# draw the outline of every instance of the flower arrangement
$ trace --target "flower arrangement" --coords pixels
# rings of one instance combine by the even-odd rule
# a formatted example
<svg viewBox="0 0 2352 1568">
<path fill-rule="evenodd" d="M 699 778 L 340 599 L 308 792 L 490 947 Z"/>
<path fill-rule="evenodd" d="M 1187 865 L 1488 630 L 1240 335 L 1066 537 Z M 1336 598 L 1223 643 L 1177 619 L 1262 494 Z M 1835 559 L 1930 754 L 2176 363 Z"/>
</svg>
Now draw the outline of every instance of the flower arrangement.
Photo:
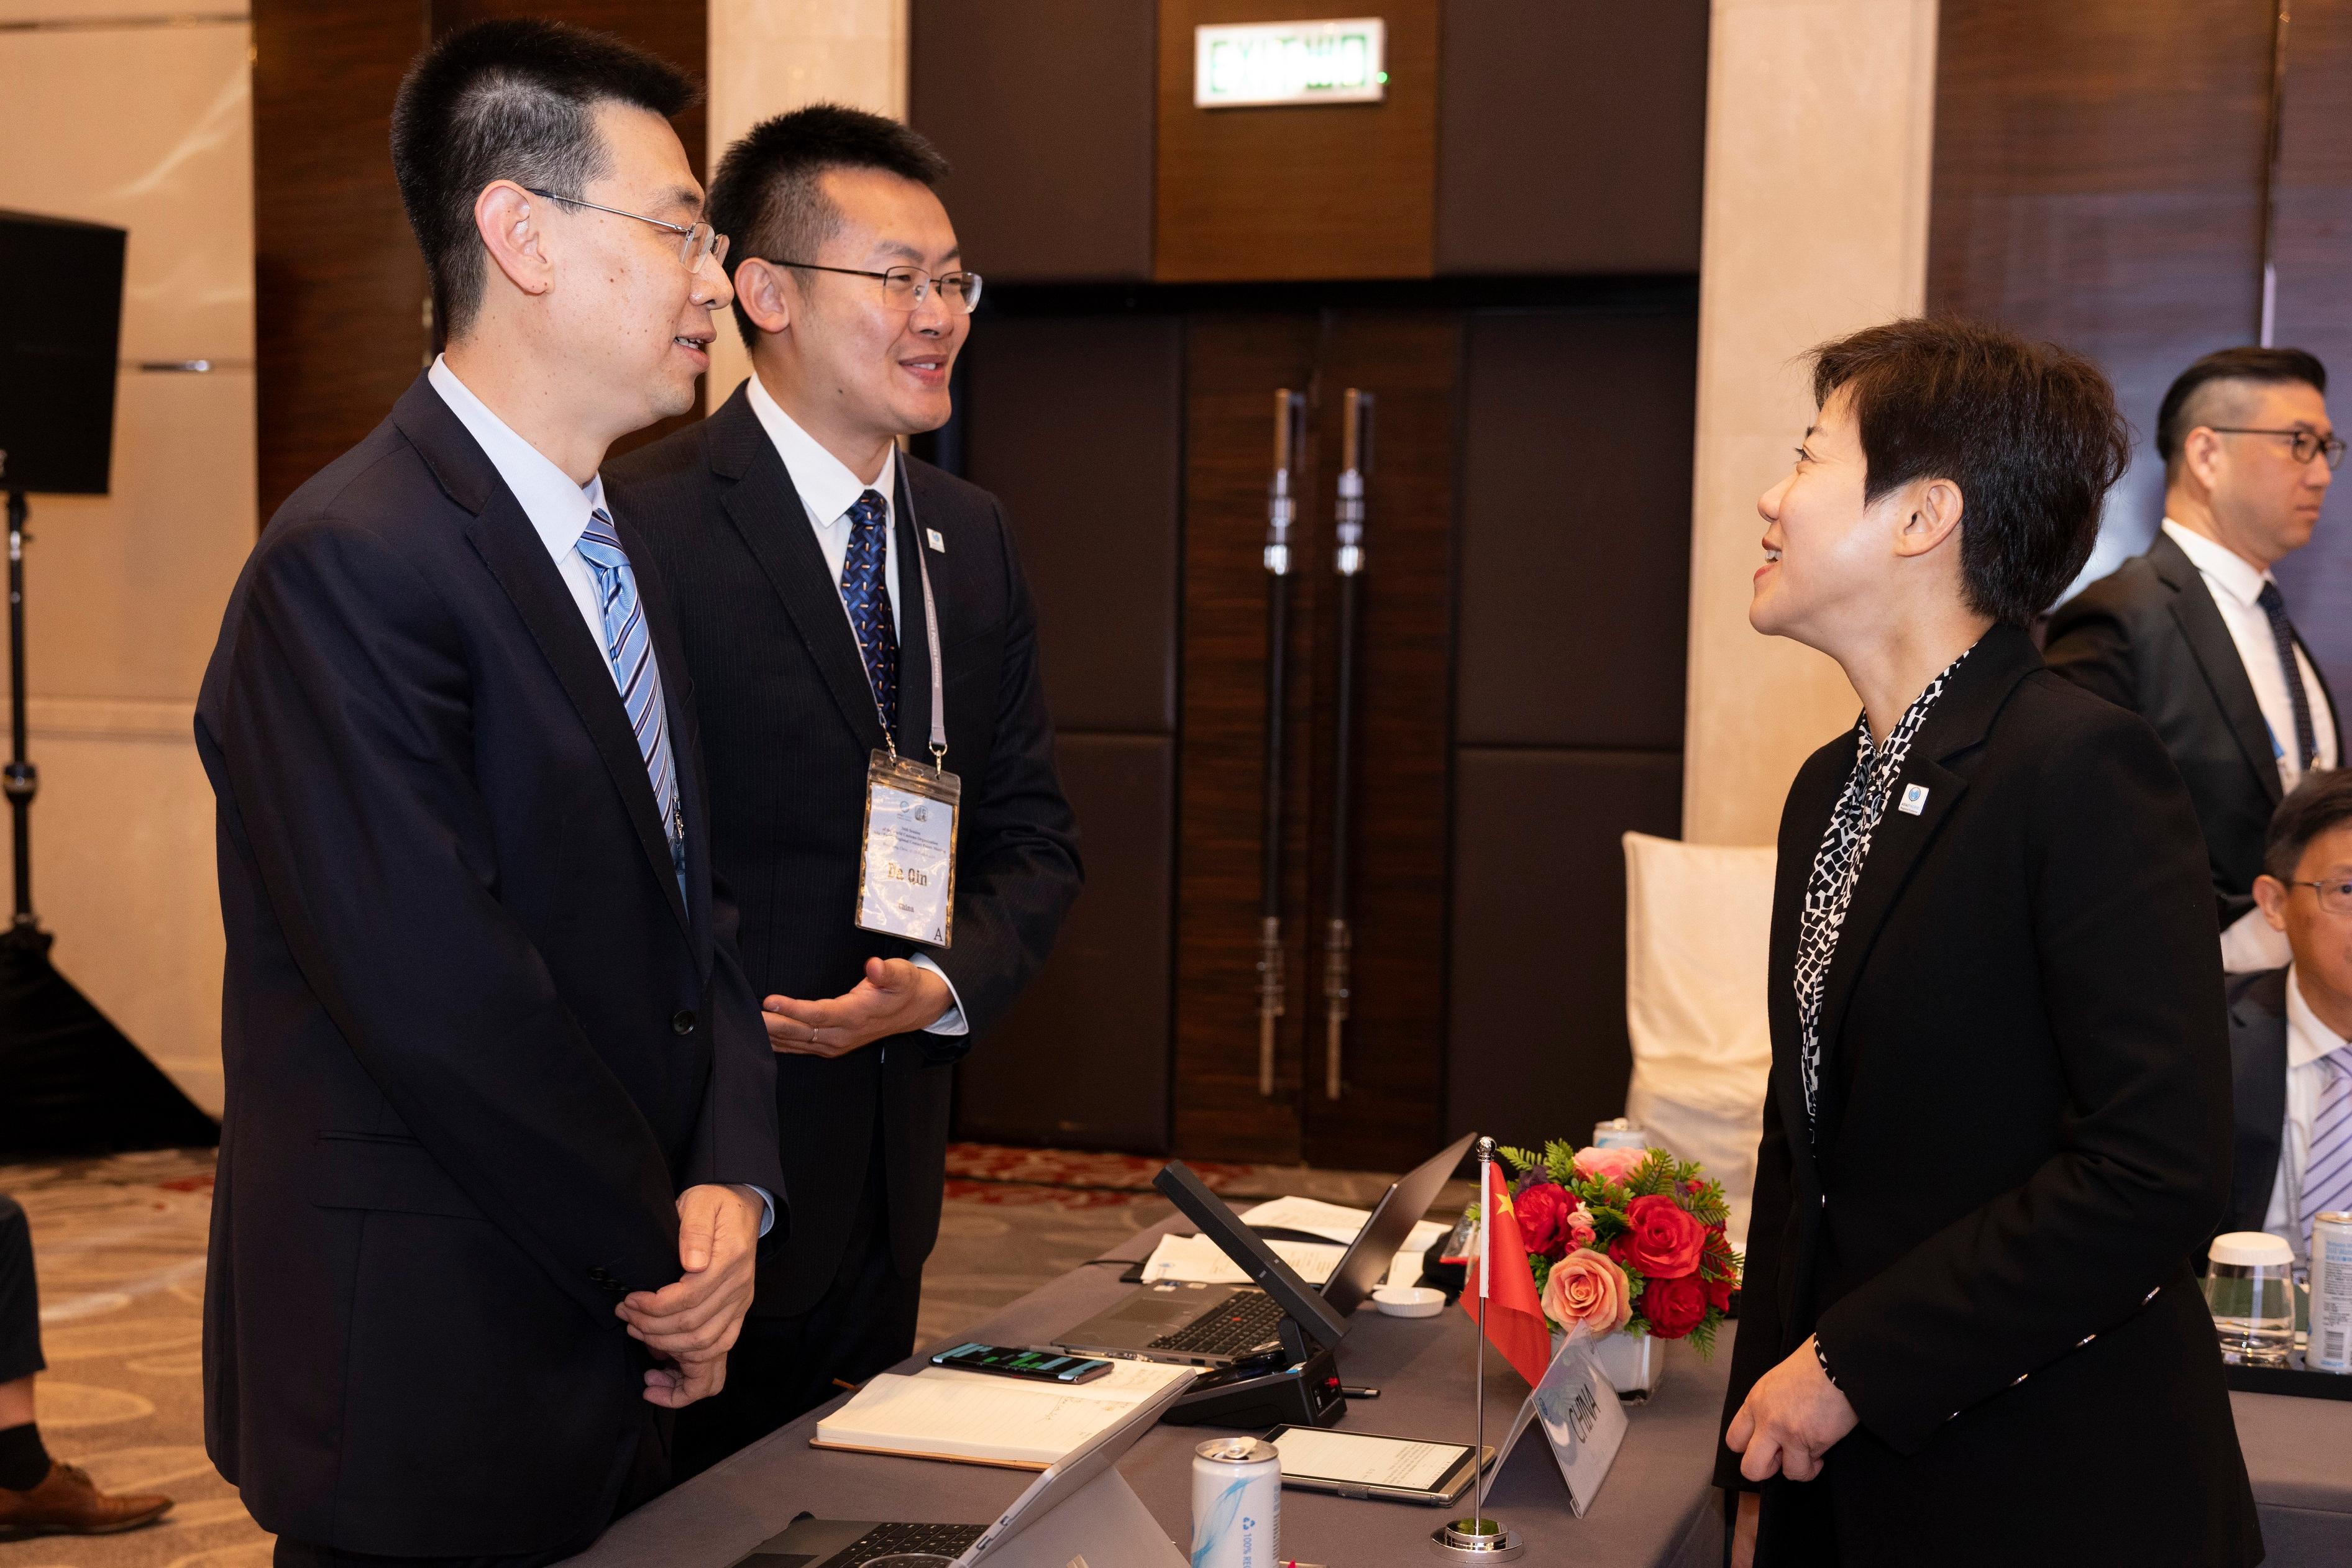
<svg viewBox="0 0 2352 1568">
<path fill-rule="evenodd" d="M 1697 1163 L 1678 1161 L 1663 1149 L 1574 1146 L 1557 1139 L 1538 1154 L 1509 1147 L 1497 1153 L 1518 1174 L 1510 1197 L 1544 1315 L 1556 1332 L 1582 1324 L 1596 1336 L 1623 1330 L 1667 1340 L 1687 1337 L 1707 1353 L 1741 1274 L 1741 1258 L 1725 1238 L 1727 1206 L 1720 1184 L 1705 1177 Z"/>
</svg>

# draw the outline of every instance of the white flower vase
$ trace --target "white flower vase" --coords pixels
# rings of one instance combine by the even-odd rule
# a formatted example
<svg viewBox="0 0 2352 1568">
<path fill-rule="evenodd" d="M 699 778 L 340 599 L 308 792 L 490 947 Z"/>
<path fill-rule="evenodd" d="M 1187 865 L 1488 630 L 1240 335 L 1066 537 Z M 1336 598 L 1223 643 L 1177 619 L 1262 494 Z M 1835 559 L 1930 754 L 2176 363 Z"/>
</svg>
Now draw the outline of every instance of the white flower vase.
<svg viewBox="0 0 2352 1568">
<path fill-rule="evenodd" d="M 1655 1392 L 1663 1381 L 1665 1359 L 1664 1343 L 1649 1334 L 1620 1331 L 1599 1337 L 1591 1343 L 1595 1362 L 1621 1397 L 1645 1398 Z M 1564 1335 L 1556 1330 L 1552 1336 L 1552 1353 L 1557 1355 Z"/>
</svg>

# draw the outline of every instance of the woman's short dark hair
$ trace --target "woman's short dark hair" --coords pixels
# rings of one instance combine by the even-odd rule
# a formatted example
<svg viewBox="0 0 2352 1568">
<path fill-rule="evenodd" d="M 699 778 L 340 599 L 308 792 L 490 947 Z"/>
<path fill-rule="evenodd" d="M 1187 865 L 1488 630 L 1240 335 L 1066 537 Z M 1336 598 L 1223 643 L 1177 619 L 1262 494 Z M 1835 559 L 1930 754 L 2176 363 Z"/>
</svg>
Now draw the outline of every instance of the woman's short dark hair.
<svg viewBox="0 0 2352 1568">
<path fill-rule="evenodd" d="M 1865 500 L 1872 501 L 1916 479 L 1948 478 L 1962 492 L 1960 562 L 1967 601 L 1975 612 L 2022 626 L 2046 609 L 2082 569 L 2095 542 L 2105 497 L 2129 463 L 2130 435 L 2105 376 L 2081 356 L 1982 324 L 1943 319 L 1908 319 L 1853 333 L 1813 350 L 1813 393 L 1819 405 L 1841 389 L 1849 392 L 1865 459 Z"/>
<path fill-rule="evenodd" d="M 2274 811 L 2265 836 L 2263 871 L 2281 882 L 2292 882 L 2305 852 L 2314 839 L 2352 821 L 2352 767 L 2308 772 L 2294 790 L 2284 799 Z"/>
<path fill-rule="evenodd" d="M 594 128 L 593 110 L 600 101 L 617 101 L 673 118 L 695 100 L 695 88 L 677 68 L 608 35 L 544 20 L 503 18 L 456 29 L 419 57 L 399 88 L 391 120 L 392 159 L 404 205 L 432 276 L 437 317 L 452 338 L 467 328 L 481 300 L 487 258 L 474 228 L 473 206 L 484 186 L 501 179 L 576 198 L 604 169 L 606 152 Z"/>
<path fill-rule="evenodd" d="M 761 122 L 727 150 L 711 182 L 708 211 L 712 226 L 730 236 L 733 257 L 814 263 L 824 243 L 838 229 L 843 215 L 823 192 L 821 175 L 834 169 L 876 169 L 934 188 L 949 175 L 949 163 L 926 138 L 887 117 L 835 104 L 820 103 L 781 114 Z M 733 309 L 747 347 L 760 335 L 739 299 Z"/>
</svg>

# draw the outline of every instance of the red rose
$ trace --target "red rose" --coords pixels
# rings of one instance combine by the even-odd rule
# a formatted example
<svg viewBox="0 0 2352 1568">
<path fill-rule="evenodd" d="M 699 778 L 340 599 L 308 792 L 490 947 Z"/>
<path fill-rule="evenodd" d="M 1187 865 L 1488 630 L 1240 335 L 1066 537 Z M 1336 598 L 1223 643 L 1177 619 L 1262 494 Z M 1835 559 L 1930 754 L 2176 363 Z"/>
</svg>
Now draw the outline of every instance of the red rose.
<svg viewBox="0 0 2352 1568">
<path fill-rule="evenodd" d="M 1556 1260 L 1567 1251 L 1570 1218 L 1578 1207 L 1574 1197 L 1559 1185 L 1544 1184 L 1528 1186 L 1513 1199 L 1513 1208 L 1517 1217 L 1523 1244 L 1528 1251 Z"/>
<path fill-rule="evenodd" d="M 1626 1207 L 1628 1229 L 1609 1246 L 1609 1253 L 1617 1262 L 1654 1279 L 1688 1275 L 1696 1268 L 1706 1233 L 1705 1227 L 1667 1196 L 1653 1195 L 1633 1198 Z"/>
<path fill-rule="evenodd" d="M 1647 1323 L 1652 1335 L 1670 1341 L 1686 1336 L 1704 1319 L 1709 1307 L 1700 1281 L 1691 1275 L 1650 1279 L 1643 1287 L 1639 1303 L 1639 1312 Z"/>
<path fill-rule="evenodd" d="M 1703 1270 L 1702 1287 L 1709 1306 L 1717 1311 L 1727 1310 L 1731 1297 L 1738 1286 L 1738 1267 L 1723 1232 L 1723 1227 L 1709 1226 L 1704 1249 Z"/>
</svg>

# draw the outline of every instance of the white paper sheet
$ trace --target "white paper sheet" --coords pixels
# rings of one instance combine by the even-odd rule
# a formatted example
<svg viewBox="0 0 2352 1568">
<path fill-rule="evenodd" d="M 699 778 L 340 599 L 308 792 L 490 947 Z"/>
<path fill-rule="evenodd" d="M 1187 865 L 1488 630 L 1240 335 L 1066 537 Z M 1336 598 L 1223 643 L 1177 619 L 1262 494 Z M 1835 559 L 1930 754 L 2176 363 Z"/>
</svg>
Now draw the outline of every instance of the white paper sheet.
<svg viewBox="0 0 2352 1568">
<path fill-rule="evenodd" d="M 1247 1284 L 1249 1277 L 1206 1236 L 1163 1236 L 1139 1275 L 1145 1283 Z M 1347 1250 L 1344 1244 L 1312 1243 L 1269 1238 L 1266 1244 L 1310 1285 L 1322 1286 Z M 1409 1286 L 1420 1283 L 1423 1253 L 1450 1228 L 1443 1222 L 1423 1221 L 1415 1225 L 1403 1248 L 1391 1260 L 1381 1281 L 1388 1285 Z M 1305 1229 L 1310 1228 L 1285 1222 L 1281 1228 Z M 1316 1206 L 1345 1214 L 1334 1206 Z M 1356 1229 L 1349 1229 L 1345 1238 L 1351 1240 Z M 1253 1224 L 1264 1225 L 1269 1222 L 1254 1218 Z"/>
</svg>

